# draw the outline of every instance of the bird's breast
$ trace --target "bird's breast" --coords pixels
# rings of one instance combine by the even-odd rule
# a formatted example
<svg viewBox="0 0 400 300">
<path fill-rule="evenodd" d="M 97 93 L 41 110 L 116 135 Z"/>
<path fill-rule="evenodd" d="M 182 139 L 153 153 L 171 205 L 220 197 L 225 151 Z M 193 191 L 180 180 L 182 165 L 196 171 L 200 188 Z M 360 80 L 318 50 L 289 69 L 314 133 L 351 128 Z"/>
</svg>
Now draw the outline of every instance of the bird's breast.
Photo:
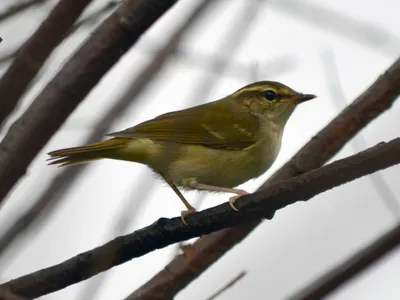
<svg viewBox="0 0 400 300">
<path fill-rule="evenodd" d="M 168 172 L 168 178 L 181 186 L 186 186 L 188 182 L 193 183 L 195 182 L 210 185 L 226 187 L 234 187 L 263 174 L 272 164 L 275 160 L 280 149 L 281 141 L 281 136 L 279 132 L 270 131 L 265 135 L 260 137 L 258 141 L 250 147 L 240 150 L 231 150 L 213 149 L 201 146 L 189 145 L 182 149 L 181 154 L 174 162 L 169 165 Z"/>
</svg>

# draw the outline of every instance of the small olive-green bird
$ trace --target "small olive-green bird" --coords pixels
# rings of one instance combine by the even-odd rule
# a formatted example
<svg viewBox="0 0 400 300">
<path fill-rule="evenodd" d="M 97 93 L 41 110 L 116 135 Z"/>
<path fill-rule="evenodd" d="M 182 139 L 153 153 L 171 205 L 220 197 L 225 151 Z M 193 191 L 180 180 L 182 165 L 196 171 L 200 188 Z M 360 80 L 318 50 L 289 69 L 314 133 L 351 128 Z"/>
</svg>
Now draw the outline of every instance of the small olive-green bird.
<svg viewBox="0 0 400 300">
<path fill-rule="evenodd" d="M 266 172 L 274 162 L 280 150 L 284 127 L 297 105 L 317 96 L 310 94 L 302 94 L 278 82 L 268 81 L 261 81 L 246 86 L 226 97 L 216 101 L 183 110 L 167 113 L 122 131 L 109 134 L 112 138 L 104 141 L 84 146 L 58 150 L 49 153 L 51 164 L 59 164 L 64 167 L 106 158 L 135 162 L 147 165 L 163 178 L 171 187 L 181 200 L 188 210 L 181 212 L 182 220 L 188 214 L 196 211 L 183 196 L 177 186 L 182 188 L 232 193 L 237 195 L 229 199 L 231 207 L 236 210 L 234 203 L 237 198 L 248 193 L 246 191 L 233 188 Z"/>
</svg>

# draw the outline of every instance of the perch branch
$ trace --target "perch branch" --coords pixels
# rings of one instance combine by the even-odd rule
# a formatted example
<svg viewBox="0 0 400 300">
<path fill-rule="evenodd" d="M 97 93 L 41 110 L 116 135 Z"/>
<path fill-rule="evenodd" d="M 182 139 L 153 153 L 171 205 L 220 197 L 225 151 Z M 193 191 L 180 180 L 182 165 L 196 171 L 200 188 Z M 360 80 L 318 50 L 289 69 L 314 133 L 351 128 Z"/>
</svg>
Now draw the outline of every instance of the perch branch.
<svg viewBox="0 0 400 300">
<path fill-rule="evenodd" d="M 293 178 L 273 184 L 267 189 L 239 198 L 235 204 L 239 212 L 233 211 L 228 202 L 188 216 L 185 219 L 188 225 L 184 225 L 180 217 L 168 219 L 163 217 L 151 225 L 124 236 L 118 237 L 102 246 L 78 255 L 57 265 L 30 274 L 11 281 L 0 286 L 8 289 L 14 293 L 30 298 L 38 297 L 61 289 L 86 279 L 132 259 L 177 242 L 206 234 L 259 218 L 266 214 L 271 215 L 277 210 L 299 201 L 306 201 L 318 194 L 361 177 L 391 166 L 400 163 L 400 137 L 387 143 L 382 143 L 350 157 L 336 161 L 328 165 Z M 170 297 L 172 291 L 167 289 L 156 295 L 152 295 L 152 299 L 157 299 L 161 297 Z M 146 299 L 137 294 L 127 299 Z"/>
<path fill-rule="evenodd" d="M 197 2 L 198 4 L 181 25 L 170 38 L 162 49 L 158 50 L 151 62 L 126 84 L 128 88 L 120 97 L 114 100 L 114 104 L 94 126 L 94 130 L 92 132 L 82 144 L 86 144 L 100 140 L 107 132 L 107 131 L 129 106 L 133 104 L 138 97 L 150 83 L 152 78 L 162 70 L 171 54 L 178 48 L 180 42 L 187 32 L 204 14 L 210 6 L 217 2 L 214 0 L 205 0 Z M 60 205 L 64 198 L 61 196 L 72 186 L 87 167 L 89 165 L 82 165 L 72 168 L 66 168 L 50 181 L 46 189 L 28 210 L 15 220 L 13 222 L 0 237 L 0 255 L 2 255 L 8 247 L 25 233 L 27 229 L 37 221 L 40 221 L 42 225 L 56 208 Z"/>
<path fill-rule="evenodd" d="M 392 105 L 400 93 L 400 58 L 392 64 L 389 69 L 374 82 L 371 86 L 346 108 L 294 155 L 294 157 L 281 168 L 265 183 L 258 190 L 264 189 L 272 183 L 305 173 L 321 166 L 334 156 L 347 142 L 363 128 Z M 141 287 L 135 293 L 142 295 L 144 299 L 149 299 L 163 291 L 169 290 L 173 295 L 179 292 L 211 265 L 224 255 L 228 251 L 240 242 L 260 224 L 262 220 L 253 220 L 253 221 L 202 237 L 191 246 L 195 255 L 189 259 L 183 255 L 176 256 L 167 266 Z"/>
</svg>

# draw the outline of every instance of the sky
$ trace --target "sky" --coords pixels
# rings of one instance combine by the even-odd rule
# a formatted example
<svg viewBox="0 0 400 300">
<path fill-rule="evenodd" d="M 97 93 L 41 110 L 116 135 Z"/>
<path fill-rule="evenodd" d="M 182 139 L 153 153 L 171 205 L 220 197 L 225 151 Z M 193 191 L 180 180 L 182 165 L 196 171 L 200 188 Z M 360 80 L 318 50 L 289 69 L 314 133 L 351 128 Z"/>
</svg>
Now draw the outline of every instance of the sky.
<svg viewBox="0 0 400 300">
<path fill-rule="evenodd" d="M 400 4 L 397 0 L 336 0 L 280 0 L 272 1 L 240 0 L 220 0 L 210 8 L 186 35 L 179 47 L 179 55 L 174 55 L 152 82 L 139 96 L 134 105 L 127 108 L 108 132 L 121 130 L 163 113 L 219 99 L 254 81 L 261 80 L 279 81 L 301 92 L 315 94 L 319 97 L 298 107 L 285 128 L 282 149 L 274 165 L 261 177 L 239 187 L 252 192 L 281 166 L 304 144 L 372 83 L 386 69 L 397 59 L 400 52 L 400 29 L 398 15 Z M 400 205 L 399 167 L 396 166 L 321 194 L 307 202 L 292 205 L 278 212 L 272 221 L 266 221 L 180 293 L 175 299 L 205 299 L 244 269 L 247 275 L 217 298 L 221 300 L 265 297 L 269 299 L 285 299 L 397 224 L 400 214 L 388 206 L 389 199 L 376 190 L 376 180 L 383 181 L 394 196 L 395 205 Z M 170 188 L 155 178 L 145 166 L 121 161 L 105 160 L 91 163 L 73 187 L 64 195 L 57 209 L 19 241 L 0 259 L 0 279 L 4 281 L 59 263 L 82 252 L 101 245 L 119 235 L 130 232 L 150 224 L 159 218 L 177 216 L 184 207 Z M 151 60 L 156 50 L 160 48 L 196 5 L 197 1 L 181 0 L 148 31 L 141 39 L 107 74 L 73 113 L 31 164 L 27 174 L 17 185 L 0 211 L 0 228 L 5 228 L 34 203 L 60 169 L 47 166 L 45 153 L 56 149 L 80 145 L 106 111 Z M 399 275 L 400 253 L 398 249 L 330 295 L 329 300 L 372 299 L 398 299 L 400 294 Z M 90 299 L 122 299 L 149 279 L 172 259 L 178 249 L 173 245 L 109 270 L 100 288 Z M 342 158 L 383 141 L 388 141 L 398 136 L 400 105 L 398 101 L 342 149 L 334 159 Z M 50 58 L 38 80 L 25 96 L 10 124 L 28 107 L 35 97 L 85 39 L 89 37 L 93 25 L 80 30 L 60 45 Z M 0 34 L 4 40 L 0 46 L 0 55 L 26 39 L 38 25 L 56 1 L 0 24 Z M 41 298 L 46 300 L 83 299 L 89 285 L 96 285 L 101 275 Z M 225 46 L 239 32 L 235 27 L 245 15 L 252 1 L 260 3 L 251 22 L 245 19 L 248 28 L 236 49 Z M 228 201 L 228 195 L 217 194 L 204 197 L 198 209 L 209 207 Z M 225 58 L 229 62 L 223 74 L 211 72 L 215 62 L 207 60 L 199 64 L 199 58 Z M 199 204 L 199 192 L 184 192 L 189 202 Z M 108 0 L 96 0 L 84 14 L 89 15 Z"/>
</svg>

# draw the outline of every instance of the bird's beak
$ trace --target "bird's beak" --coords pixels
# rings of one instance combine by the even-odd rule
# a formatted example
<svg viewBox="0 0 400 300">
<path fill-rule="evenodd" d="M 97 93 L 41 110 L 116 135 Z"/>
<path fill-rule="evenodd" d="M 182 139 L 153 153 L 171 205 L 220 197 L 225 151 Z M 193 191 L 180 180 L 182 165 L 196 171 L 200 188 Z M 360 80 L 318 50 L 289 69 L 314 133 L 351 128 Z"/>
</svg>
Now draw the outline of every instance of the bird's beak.
<svg viewBox="0 0 400 300">
<path fill-rule="evenodd" d="M 316 98 L 318 96 L 311 94 L 304 94 L 300 93 L 296 95 L 293 100 L 298 104 L 305 102 L 312 99 Z"/>
</svg>

